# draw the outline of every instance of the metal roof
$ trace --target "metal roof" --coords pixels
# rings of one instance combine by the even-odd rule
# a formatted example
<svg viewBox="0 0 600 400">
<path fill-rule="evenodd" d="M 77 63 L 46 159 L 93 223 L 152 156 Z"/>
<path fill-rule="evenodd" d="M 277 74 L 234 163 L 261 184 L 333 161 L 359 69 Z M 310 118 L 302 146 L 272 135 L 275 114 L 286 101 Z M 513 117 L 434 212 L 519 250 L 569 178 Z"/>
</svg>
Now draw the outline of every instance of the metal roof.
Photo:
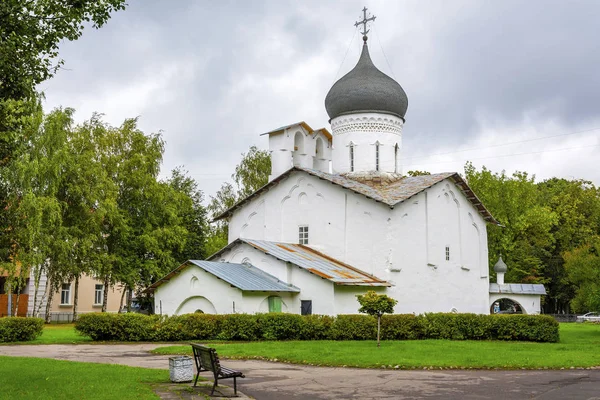
<svg viewBox="0 0 600 400">
<path fill-rule="evenodd" d="M 332 139 L 332 134 L 325 128 L 321 128 L 315 130 L 311 127 L 304 121 L 299 122 L 280 127 L 265 133 L 260 134 L 260 136 L 269 135 L 273 135 L 283 133 L 287 129 L 294 126 L 299 125 L 303 127 L 309 134 L 319 133 L 320 131 L 330 142 Z"/>
<path fill-rule="evenodd" d="M 340 285 L 369 286 L 391 286 L 391 284 L 365 272 L 328 256 L 304 245 L 296 244 L 246 239 L 238 239 L 211 257 L 215 257 L 239 243 L 245 243 L 255 248 L 280 260 L 291 263 L 306 270 L 311 273 Z"/>
<path fill-rule="evenodd" d="M 461 191 L 487 222 L 500 225 L 483 205 L 461 176 L 457 173 L 451 172 L 417 176 L 412 177 L 396 175 L 394 180 L 383 182 L 381 176 L 372 175 L 370 179 L 356 178 L 338 174 L 333 174 L 311 169 L 296 167 L 291 168 L 227 210 L 214 218 L 215 221 L 229 216 L 238 208 L 253 198 L 284 179 L 294 171 L 303 172 L 338 185 L 357 193 L 392 207 L 418 194 L 428 188 L 446 179 L 451 180 Z"/>
<path fill-rule="evenodd" d="M 545 288 L 543 284 L 522 284 L 510 283 L 501 285 L 496 283 L 490 283 L 489 289 L 489 293 L 496 294 L 514 294 L 537 295 L 547 295 Z"/>
<path fill-rule="evenodd" d="M 379 70 L 373 63 L 369 55 L 368 47 L 365 41 L 358 63 L 354 68 L 335 83 L 327 94 L 325 101 L 325 108 L 331 120 L 341 115 L 352 114 L 360 112 L 372 112 L 392 114 L 404 120 L 408 105 L 408 99 L 404 90 L 396 81 Z"/>
<path fill-rule="evenodd" d="M 152 291 L 161 285 L 169 281 L 187 267 L 196 266 L 224 281 L 244 291 L 290 292 L 300 292 L 300 289 L 292 285 L 286 283 L 250 264 L 241 264 L 195 260 L 189 260 L 160 280 L 151 285 L 147 290 Z"/>
</svg>

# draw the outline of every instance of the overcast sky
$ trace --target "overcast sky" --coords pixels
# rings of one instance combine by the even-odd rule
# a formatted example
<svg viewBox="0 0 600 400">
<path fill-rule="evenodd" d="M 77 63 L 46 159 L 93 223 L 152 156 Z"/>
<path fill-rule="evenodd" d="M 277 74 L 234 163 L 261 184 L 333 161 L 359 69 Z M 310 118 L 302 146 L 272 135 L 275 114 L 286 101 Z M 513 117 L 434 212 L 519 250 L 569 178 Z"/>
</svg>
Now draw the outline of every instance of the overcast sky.
<svg viewBox="0 0 600 400">
<path fill-rule="evenodd" d="M 93 112 L 103 112 L 105 121 L 118 126 L 127 117 L 139 117 L 139 125 L 146 133 L 162 131 L 166 144 L 163 177 L 174 167 L 183 164 L 208 196 L 229 178 L 241 156 L 252 144 L 267 150 L 267 139 L 259 134 L 303 119 L 314 128 L 329 127 L 323 100 L 332 84 L 356 64 L 362 43 L 353 25 L 365 4 L 377 17 L 370 35 L 370 52 L 376 66 L 402 84 L 410 99 L 403 136 L 403 170 L 419 169 L 433 172 L 462 171 L 466 160 L 495 171 L 528 171 L 540 180 L 554 176 L 590 180 L 600 186 L 600 1 L 522 1 L 438 0 L 398 1 L 350 0 L 270 1 L 130 0 L 127 10 L 115 14 L 101 30 L 87 29 L 77 42 L 65 42 L 60 49 L 65 68 L 38 88 L 46 94 L 45 108 L 67 106 L 75 108 L 77 121 L 89 119 Z"/>
</svg>

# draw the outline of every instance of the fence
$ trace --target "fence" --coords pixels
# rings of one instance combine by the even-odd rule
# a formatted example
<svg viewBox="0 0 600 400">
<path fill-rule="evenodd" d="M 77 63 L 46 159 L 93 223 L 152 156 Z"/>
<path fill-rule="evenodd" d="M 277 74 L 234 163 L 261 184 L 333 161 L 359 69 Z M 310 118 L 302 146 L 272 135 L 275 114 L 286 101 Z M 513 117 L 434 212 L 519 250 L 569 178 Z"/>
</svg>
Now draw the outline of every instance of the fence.
<svg viewBox="0 0 600 400">
<path fill-rule="evenodd" d="M 71 311 L 71 313 L 50 312 L 50 324 L 61 324 L 72 323 L 73 319 L 73 315 Z M 19 314 L 20 318 L 25 316 L 30 317 L 34 316 L 30 313 L 24 314 Z M 0 312 L 0 318 L 9 316 L 6 312 Z M 45 317 L 44 313 L 41 313 L 35 316 L 42 318 Z"/>
<path fill-rule="evenodd" d="M 550 316 L 554 318 L 559 322 L 576 322 L 577 318 L 577 314 L 544 314 Z"/>
</svg>

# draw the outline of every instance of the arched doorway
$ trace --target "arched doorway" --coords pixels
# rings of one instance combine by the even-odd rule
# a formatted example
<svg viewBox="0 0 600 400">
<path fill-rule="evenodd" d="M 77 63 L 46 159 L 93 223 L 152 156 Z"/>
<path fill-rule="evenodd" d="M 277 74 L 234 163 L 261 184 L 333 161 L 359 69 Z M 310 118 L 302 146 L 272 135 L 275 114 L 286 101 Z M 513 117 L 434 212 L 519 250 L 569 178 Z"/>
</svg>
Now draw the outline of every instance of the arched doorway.
<svg viewBox="0 0 600 400">
<path fill-rule="evenodd" d="M 193 296 L 184 300 L 174 313 L 176 315 L 195 313 L 199 310 L 203 313 L 210 314 L 217 314 L 216 309 L 211 301 L 202 296 Z"/>
<path fill-rule="evenodd" d="M 526 314 L 526 310 L 518 301 L 508 298 L 499 298 L 492 302 L 490 306 L 490 314 Z"/>
</svg>

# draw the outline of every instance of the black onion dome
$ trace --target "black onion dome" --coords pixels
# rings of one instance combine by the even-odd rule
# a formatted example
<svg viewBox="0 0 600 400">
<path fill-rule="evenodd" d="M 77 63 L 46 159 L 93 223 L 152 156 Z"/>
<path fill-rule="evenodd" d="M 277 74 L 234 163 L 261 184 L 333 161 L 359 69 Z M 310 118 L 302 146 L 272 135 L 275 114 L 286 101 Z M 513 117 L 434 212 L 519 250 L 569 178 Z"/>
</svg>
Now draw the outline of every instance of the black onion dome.
<svg viewBox="0 0 600 400">
<path fill-rule="evenodd" d="M 331 120 L 341 115 L 362 112 L 377 112 L 395 115 L 404 119 L 408 106 L 408 98 L 402 87 L 394 80 L 376 68 L 370 57 L 367 45 L 365 43 L 359 60 L 356 66 L 333 85 L 326 97 L 325 102 L 326 110 Z"/>
</svg>

